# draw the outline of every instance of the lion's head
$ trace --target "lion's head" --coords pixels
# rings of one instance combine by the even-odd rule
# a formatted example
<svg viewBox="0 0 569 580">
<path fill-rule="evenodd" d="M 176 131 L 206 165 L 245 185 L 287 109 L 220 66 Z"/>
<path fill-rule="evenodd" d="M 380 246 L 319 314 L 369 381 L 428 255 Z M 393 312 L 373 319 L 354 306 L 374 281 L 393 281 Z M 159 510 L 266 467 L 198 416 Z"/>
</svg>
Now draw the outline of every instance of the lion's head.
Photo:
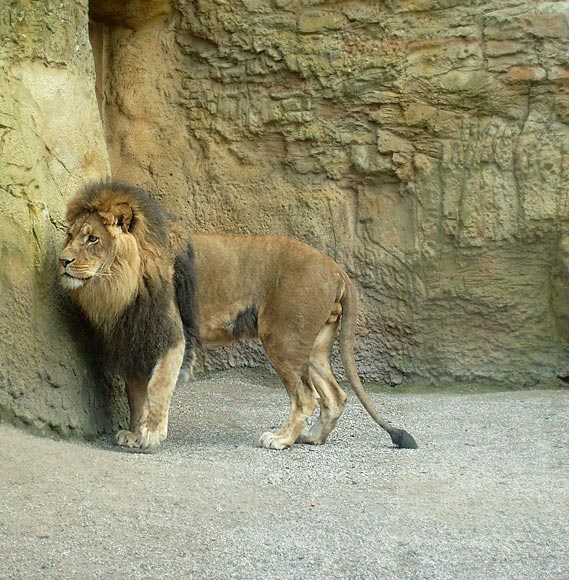
<svg viewBox="0 0 569 580">
<path fill-rule="evenodd" d="M 76 290 L 88 282 L 101 277 L 112 275 L 114 265 L 115 269 L 118 255 L 131 254 L 128 262 L 132 264 L 132 271 L 138 270 L 140 261 L 136 247 L 128 237 L 121 236 L 121 232 L 128 233 L 128 222 L 124 221 L 122 216 L 109 216 L 105 218 L 100 213 L 87 213 L 72 221 L 68 230 L 67 243 L 59 257 L 61 280 L 63 287 L 69 290 Z"/>
<path fill-rule="evenodd" d="M 144 285 L 159 285 L 172 277 L 171 260 L 164 259 L 170 252 L 168 218 L 158 205 L 143 191 L 130 186 L 111 182 L 103 182 L 88 187 L 69 202 L 66 218 L 69 224 L 67 243 L 59 256 L 59 273 L 62 286 L 68 290 L 94 324 L 103 327 L 113 323 L 133 300 Z"/>
</svg>

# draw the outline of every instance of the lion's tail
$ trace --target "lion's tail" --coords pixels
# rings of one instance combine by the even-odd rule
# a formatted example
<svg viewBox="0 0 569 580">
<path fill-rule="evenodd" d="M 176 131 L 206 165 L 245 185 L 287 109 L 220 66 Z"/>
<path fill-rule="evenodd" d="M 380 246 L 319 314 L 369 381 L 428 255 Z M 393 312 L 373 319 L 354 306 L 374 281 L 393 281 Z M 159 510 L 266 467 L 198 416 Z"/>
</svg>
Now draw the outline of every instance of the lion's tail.
<svg viewBox="0 0 569 580">
<path fill-rule="evenodd" d="M 343 366 L 349 383 L 364 407 L 374 421 L 389 433 L 393 443 L 400 448 L 416 449 L 418 445 L 410 434 L 404 430 L 396 428 L 384 419 L 363 387 L 357 372 L 354 354 L 354 345 L 357 317 L 357 290 L 347 274 L 343 273 L 344 289 L 344 294 L 341 299 L 342 311 L 340 334 L 340 352 Z"/>
</svg>

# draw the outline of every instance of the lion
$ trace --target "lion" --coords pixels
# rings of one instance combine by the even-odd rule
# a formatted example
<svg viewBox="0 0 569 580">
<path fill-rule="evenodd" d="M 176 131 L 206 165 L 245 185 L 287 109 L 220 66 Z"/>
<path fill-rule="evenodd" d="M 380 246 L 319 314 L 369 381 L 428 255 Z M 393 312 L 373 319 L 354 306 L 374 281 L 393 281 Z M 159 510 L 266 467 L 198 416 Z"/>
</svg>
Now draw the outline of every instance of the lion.
<svg viewBox="0 0 569 580">
<path fill-rule="evenodd" d="M 395 447 L 416 449 L 417 445 L 411 434 L 393 426 L 380 415 L 360 382 L 353 353 L 357 313 L 357 290 L 346 273 L 334 260 L 313 248 L 290 237 L 219 234 L 187 234 L 180 221 L 163 210 L 145 191 L 123 183 L 108 181 L 88 186 L 69 202 L 67 209 L 68 241 L 59 256 L 59 272 L 61 283 L 84 313 L 104 343 L 107 366 L 124 377 L 131 413 L 130 430 L 120 430 L 115 437 L 118 445 L 142 449 L 155 449 L 167 438 L 169 406 L 176 386 L 187 382 L 196 350 L 251 339 L 259 339 L 290 398 L 290 414 L 278 432 L 263 432 L 258 443 L 266 449 L 285 449 L 296 443 L 324 444 L 343 412 L 347 397 L 333 374 L 330 361 L 331 348 L 339 329 L 340 356 L 350 385 L 373 420 L 389 434 Z M 319 405 L 321 413 L 309 428 L 306 422 Z"/>
</svg>

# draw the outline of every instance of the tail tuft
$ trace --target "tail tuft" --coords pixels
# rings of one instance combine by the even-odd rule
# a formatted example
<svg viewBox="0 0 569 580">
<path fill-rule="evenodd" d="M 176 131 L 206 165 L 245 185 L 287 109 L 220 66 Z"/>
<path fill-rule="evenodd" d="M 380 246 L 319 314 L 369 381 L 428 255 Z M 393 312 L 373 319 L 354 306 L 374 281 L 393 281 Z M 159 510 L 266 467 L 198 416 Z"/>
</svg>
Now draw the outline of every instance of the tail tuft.
<svg viewBox="0 0 569 580">
<path fill-rule="evenodd" d="M 406 430 L 399 429 L 390 434 L 392 441 L 394 445 L 402 449 L 417 449 L 418 445 L 412 435 L 410 435 Z"/>
</svg>

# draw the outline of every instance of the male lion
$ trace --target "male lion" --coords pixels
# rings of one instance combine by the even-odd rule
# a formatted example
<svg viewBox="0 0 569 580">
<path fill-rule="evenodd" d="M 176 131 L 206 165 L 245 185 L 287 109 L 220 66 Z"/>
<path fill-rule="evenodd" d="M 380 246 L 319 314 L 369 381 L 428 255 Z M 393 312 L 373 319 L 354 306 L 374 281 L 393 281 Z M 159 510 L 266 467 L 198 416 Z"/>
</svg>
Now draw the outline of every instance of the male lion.
<svg viewBox="0 0 569 580">
<path fill-rule="evenodd" d="M 330 363 L 331 346 L 340 325 L 340 352 L 348 380 L 371 417 L 389 433 L 395 446 L 416 449 L 415 439 L 405 431 L 392 426 L 380 416 L 360 383 L 353 355 L 357 305 L 356 290 L 345 272 L 330 258 L 301 242 L 286 237 L 231 235 L 186 235 L 179 221 L 162 210 L 145 191 L 121 183 L 103 182 L 88 187 L 68 203 L 69 240 L 59 257 L 60 279 L 103 339 L 108 363 L 125 378 L 131 413 L 130 431 L 120 431 L 115 438 L 119 445 L 146 449 L 156 447 L 166 438 L 169 406 L 176 383 L 185 382 L 198 341 L 207 346 L 223 345 L 242 339 L 260 339 L 291 400 L 290 416 L 278 432 L 261 435 L 260 446 L 281 450 L 296 443 L 324 444 L 344 409 L 346 396 L 333 375 Z M 309 430 L 305 424 L 319 403 L 320 416 Z"/>
</svg>

